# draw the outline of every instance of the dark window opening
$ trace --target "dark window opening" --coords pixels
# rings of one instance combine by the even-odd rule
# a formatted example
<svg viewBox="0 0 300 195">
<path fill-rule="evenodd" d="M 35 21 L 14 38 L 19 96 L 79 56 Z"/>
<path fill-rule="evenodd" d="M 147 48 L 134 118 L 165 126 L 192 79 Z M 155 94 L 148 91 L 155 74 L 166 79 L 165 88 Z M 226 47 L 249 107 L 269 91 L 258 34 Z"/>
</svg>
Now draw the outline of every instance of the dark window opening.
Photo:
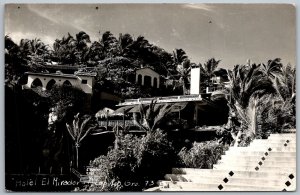
<svg viewBox="0 0 300 195">
<path fill-rule="evenodd" d="M 53 79 L 51 79 L 46 86 L 47 91 L 48 90 L 51 90 L 55 84 L 57 82 Z"/>
<path fill-rule="evenodd" d="M 138 84 L 140 84 L 141 86 L 142 82 L 142 75 L 138 75 Z"/>
<path fill-rule="evenodd" d="M 71 81 L 66 80 L 63 84 L 63 86 L 71 86 L 73 85 L 69 82 Z"/>
<path fill-rule="evenodd" d="M 149 87 L 151 86 L 151 77 L 149 76 L 145 76 L 144 79 L 144 86 Z"/>
<path fill-rule="evenodd" d="M 32 82 L 31 87 L 31 88 L 42 87 L 43 86 L 41 80 L 38 78 L 37 78 Z"/>
<path fill-rule="evenodd" d="M 87 84 L 87 80 L 82 80 L 81 84 L 82 83 L 83 84 Z"/>
<path fill-rule="evenodd" d="M 154 85 L 153 83 L 154 86 L 152 87 L 157 88 L 158 88 L 157 83 L 157 78 L 154 78 L 154 83 L 153 81 Z"/>
</svg>

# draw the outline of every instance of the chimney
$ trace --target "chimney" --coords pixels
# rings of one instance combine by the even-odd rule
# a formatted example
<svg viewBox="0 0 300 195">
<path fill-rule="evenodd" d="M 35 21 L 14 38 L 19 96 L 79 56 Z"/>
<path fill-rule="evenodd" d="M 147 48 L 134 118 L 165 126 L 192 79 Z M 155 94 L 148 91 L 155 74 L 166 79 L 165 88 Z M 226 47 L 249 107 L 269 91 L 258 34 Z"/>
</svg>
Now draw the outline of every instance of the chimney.
<svg viewBox="0 0 300 195">
<path fill-rule="evenodd" d="M 197 66 L 192 66 L 191 69 L 191 73 L 190 94 L 200 94 L 200 66 L 196 65 Z"/>
</svg>

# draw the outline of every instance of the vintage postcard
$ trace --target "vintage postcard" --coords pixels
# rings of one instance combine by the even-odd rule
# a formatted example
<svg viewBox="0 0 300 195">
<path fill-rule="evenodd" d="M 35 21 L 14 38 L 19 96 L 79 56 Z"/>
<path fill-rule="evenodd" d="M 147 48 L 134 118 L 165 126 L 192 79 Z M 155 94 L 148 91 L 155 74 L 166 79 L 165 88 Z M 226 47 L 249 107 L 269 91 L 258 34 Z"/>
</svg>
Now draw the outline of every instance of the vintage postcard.
<svg viewBox="0 0 300 195">
<path fill-rule="evenodd" d="M 296 191 L 296 7 L 290 4 L 6 4 L 5 9 L 5 182 L 7 191 L 36 192 L 87 192 L 102 191 L 106 192 L 167 191 Z"/>
</svg>

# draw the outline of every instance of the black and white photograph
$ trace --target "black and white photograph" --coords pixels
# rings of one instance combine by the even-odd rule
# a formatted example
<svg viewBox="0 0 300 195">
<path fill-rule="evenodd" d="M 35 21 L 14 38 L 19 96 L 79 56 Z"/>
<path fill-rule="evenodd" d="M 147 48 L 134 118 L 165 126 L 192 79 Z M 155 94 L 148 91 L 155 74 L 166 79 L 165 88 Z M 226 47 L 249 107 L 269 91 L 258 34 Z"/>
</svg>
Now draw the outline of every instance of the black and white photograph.
<svg viewBox="0 0 300 195">
<path fill-rule="evenodd" d="M 5 159 L 5 192 L 189 192 L 258 191 L 267 192 L 296 191 L 296 6 L 292 4 L 251 4 L 149 3 L 52 4 L 6 4 L 4 15 L 4 39 L 5 81 L 4 85 Z"/>
</svg>

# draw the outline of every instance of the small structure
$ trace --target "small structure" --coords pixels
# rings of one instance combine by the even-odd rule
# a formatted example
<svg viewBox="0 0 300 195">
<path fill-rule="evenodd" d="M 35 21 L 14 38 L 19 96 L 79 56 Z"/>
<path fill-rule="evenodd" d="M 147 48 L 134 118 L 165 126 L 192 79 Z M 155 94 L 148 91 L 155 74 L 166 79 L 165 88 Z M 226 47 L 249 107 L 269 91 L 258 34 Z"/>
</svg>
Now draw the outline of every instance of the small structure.
<svg viewBox="0 0 300 195">
<path fill-rule="evenodd" d="M 158 88 L 160 87 L 160 75 L 156 72 L 150 68 L 146 67 L 144 68 L 143 68 L 136 70 L 136 83 L 137 83 L 143 86 L 146 86 Z"/>
<path fill-rule="evenodd" d="M 27 72 L 28 79 L 27 84 L 24 85 L 24 87 L 31 88 L 40 87 L 44 90 L 49 90 L 55 85 L 61 85 L 72 86 L 80 89 L 84 92 L 88 94 L 92 95 L 93 91 L 94 82 L 94 78 L 96 75 L 96 73 L 90 73 L 78 72 L 74 74 L 65 74 L 58 71 L 55 73 L 37 73 Z"/>
</svg>

